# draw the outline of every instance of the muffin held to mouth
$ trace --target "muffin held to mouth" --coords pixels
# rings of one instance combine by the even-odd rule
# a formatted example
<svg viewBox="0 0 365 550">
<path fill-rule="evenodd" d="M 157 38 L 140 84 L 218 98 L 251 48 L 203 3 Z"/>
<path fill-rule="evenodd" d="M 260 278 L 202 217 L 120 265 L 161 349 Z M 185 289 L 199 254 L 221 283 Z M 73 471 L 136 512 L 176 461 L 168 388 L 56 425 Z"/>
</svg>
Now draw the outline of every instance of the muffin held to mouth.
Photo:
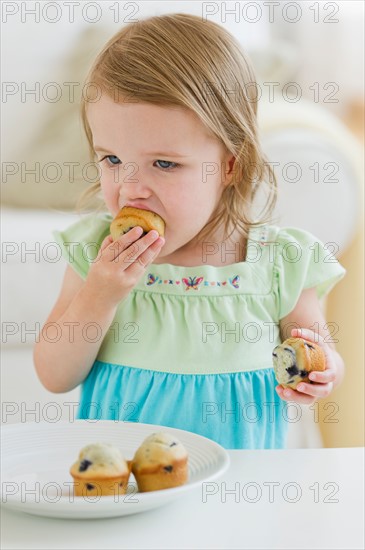
<svg viewBox="0 0 365 550">
<path fill-rule="evenodd" d="M 185 484 L 188 478 L 188 455 L 186 450 L 182 444 L 176 437 L 164 432 L 155 432 L 145 439 L 141 445 L 137 450 L 132 461 L 132 472 L 135 478 L 140 492 L 145 492 L 166 489 L 179 486 Z"/>
<path fill-rule="evenodd" d="M 74 480 L 74 490 L 75 496 L 108 496 L 121 495 L 126 493 L 128 481 L 131 469 L 131 462 L 125 460 L 119 449 L 111 444 L 103 443 L 96 443 L 85 446 L 80 452 L 79 459 L 71 466 L 70 473 Z"/>
<path fill-rule="evenodd" d="M 163 238 L 165 230 L 165 221 L 157 214 L 151 211 L 128 206 L 124 206 L 118 213 L 110 225 L 110 232 L 114 241 L 118 239 L 122 235 L 126 233 L 134 227 L 139 225 L 144 230 L 142 236 L 146 234 L 151 230 L 156 230 Z"/>
<path fill-rule="evenodd" d="M 324 352 L 320 346 L 312 342 L 308 342 L 301 338 L 288 338 L 281 344 L 275 347 L 272 354 L 274 371 L 278 383 L 284 387 L 288 387 L 295 389 L 300 382 L 311 382 L 308 375 L 312 371 L 324 371 L 326 367 L 326 362 Z"/>
</svg>

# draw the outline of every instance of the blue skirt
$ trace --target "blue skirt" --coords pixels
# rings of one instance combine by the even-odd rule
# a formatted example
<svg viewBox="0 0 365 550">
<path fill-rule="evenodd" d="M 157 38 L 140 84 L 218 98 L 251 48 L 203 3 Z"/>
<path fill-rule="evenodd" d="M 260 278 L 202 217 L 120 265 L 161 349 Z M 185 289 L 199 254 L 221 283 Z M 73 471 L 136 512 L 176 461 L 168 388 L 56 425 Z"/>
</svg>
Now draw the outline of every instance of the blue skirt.
<svg viewBox="0 0 365 550">
<path fill-rule="evenodd" d="M 292 416 L 288 410 L 290 404 L 280 399 L 275 390 L 276 383 L 273 368 L 269 368 L 247 372 L 212 374 L 176 374 L 124 366 L 95 361 L 93 366 L 83 384 L 77 415 L 78 419 L 127 421 L 161 425 L 185 430 L 199 434 L 215 441 L 227 449 L 277 449 L 286 447 L 288 426 Z"/>
</svg>

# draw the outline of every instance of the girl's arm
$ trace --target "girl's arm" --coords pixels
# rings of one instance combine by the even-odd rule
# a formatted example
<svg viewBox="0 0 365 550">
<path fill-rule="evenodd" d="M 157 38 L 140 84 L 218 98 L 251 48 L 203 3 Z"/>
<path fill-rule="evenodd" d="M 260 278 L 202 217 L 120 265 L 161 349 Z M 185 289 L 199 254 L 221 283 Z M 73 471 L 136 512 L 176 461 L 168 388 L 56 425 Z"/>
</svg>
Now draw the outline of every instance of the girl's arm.
<svg viewBox="0 0 365 550">
<path fill-rule="evenodd" d="M 143 229 L 137 226 L 114 242 L 110 235 L 105 238 L 94 261 L 90 266 L 85 283 L 69 266 L 66 272 L 60 296 L 56 304 L 42 329 L 34 349 L 34 362 L 37 373 L 44 386 L 50 391 L 57 393 L 70 391 L 84 381 L 92 366 L 106 333 L 114 319 L 118 305 L 129 293 L 140 279 L 146 268 L 159 253 L 164 243 L 164 239 L 160 237 L 157 231 L 151 231 L 142 237 Z M 95 324 L 94 333 L 91 337 L 85 330 Z"/>
<path fill-rule="evenodd" d="M 114 317 L 116 308 L 105 304 L 105 302 L 98 300 L 96 295 L 90 295 L 81 277 L 76 273 L 72 267 L 67 266 L 60 295 L 55 305 L 47 319 L 39 335 L 39 339 L 34 348 L 33 358 L 37 374 L 43 385 L 50 391 L 56 393 L 68 392 L 80 384 L 86 377 L 90 370 L 98 352 L 106 332 L 110 326 Z M 91 334 L 92 328 L 85 339 L 85 326 L 89 323 L 96 323 L 101 336 L 94 342 L 90 342 L 94 337 L 96 330 Z"/>
<path fill-rule="evenodd" d="M 332 335 L 322 312 L 315 288 L 310 288 L 302 291 L 299 299 L 294 309 L 287 316 L 280 320 L 280 327 L 281 339 L 284 340 L 289 337 L 301 337 L 305 339 L 320 344 L 325 353 L 326 357 L 326 370 L 322 372 L 311 373 L 309 376 L 313 383 L 301 383 L 296 390 L 288 388 L 284 390 L 281 386 L 277 386 L 277 390 L 279 394 L 283 399 L 292 400 L 302 404 L 311 404 L 319 398 L 327 397 L 332 391 L 337 386 L 342 382 L 345 372 L 345 367 L 344 362 L 341 356 L 336 350 L 335 342 L 337 330 L 332 330 Z M 329 325 L 332 329 L 337 327 L 334 322 Z"/>
</svg>

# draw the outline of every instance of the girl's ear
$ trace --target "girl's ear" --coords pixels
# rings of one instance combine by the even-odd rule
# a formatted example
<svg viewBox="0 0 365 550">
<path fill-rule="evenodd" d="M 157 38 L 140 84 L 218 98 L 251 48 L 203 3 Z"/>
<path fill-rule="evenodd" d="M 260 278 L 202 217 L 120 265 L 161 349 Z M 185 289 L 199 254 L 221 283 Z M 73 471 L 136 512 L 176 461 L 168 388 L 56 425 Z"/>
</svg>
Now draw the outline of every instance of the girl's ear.
<svg viewBox="0 0 365 550">
<path fill-rule="evenodd" d="M 233 177 L 233 169 L 235 161 L 236 160 L 234 156 L 232 156 L 226 159 L 226 166 L 225 177 L 224 186 L 227 186 L 231 181 Z"/>
<path fill-rule="evenodd" d="M 233 168 L 234 163 L 235 161 L 235 157 L 234 158 L 233 155 L 229 161 L 229 174 L 230 174 Z"/>
</svg>

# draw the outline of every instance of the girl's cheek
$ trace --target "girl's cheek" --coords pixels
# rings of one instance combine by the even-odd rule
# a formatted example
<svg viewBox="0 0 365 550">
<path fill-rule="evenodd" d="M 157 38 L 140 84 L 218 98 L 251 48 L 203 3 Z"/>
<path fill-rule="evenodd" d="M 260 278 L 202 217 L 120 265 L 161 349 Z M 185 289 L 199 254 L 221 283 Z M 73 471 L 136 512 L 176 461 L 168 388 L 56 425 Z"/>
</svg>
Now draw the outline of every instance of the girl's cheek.
<svg viewBox="0 0 365 550">
<path fill-rule="evenodd" d="M 118 186 L 115 182 L 114 179 L 116 179 L 116 176 L 113 177 L 113 174 L 104 170 L 101 175 L 100 179 L 101 185 L 105 190 L 105 191 L 110 193 L 111 192 L 116 190 Z"/>
<path fill-rule="evenodd" d="M 101 190 L 103 198 L 108 208 L 111 213 L 116 214 L 118 210 L 119 190 L 113 183 L 114 182 L 105 181 L 105 179 L 100 180 L 101 186 Z"/>
</svg>

